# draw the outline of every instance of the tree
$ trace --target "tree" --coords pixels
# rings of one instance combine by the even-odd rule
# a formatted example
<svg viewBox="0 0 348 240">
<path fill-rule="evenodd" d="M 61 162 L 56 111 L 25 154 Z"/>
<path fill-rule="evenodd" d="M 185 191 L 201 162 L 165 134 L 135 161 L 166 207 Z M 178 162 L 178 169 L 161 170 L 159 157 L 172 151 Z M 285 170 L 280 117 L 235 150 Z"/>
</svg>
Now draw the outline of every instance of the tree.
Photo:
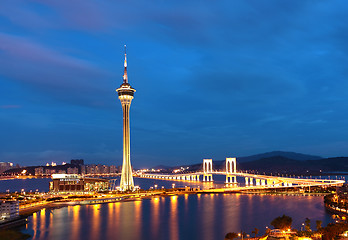
<svg viewBox="0 0 348 240">
<path fill-rule="evenodd" d="M 281 229 L 291 229 L 292 222 L 292 218 L 283 214 L 283 216 L 275 218 L 271 223 L 271 224 L 274 228 Z"/>
<path fill-rule="evenodd" d="M 335 238 L 337 236 L 342 233 L 346 230 L 348 229 L 348 224 L 346 223 L 339 223 L 333 224 L 335 223 L 330 223 L 324 228 L 322 228 L 323 235 L 322 238 L 324 240 L 331 240 Z"/>
<path fill-rule="evenodd" d="M 255 239 L 258 233 L 259 233 L 259 229 L 257 228 L 255 228 L 253 232 L 252 230 L 252 233 L 255 234 Z"/>
<path fill-rule="evenodd" d="M 311 230 L 310 224 L 310 220 L 311 219 L 307 218 L 305 220 L 305 231 L 310 232 Z"/>
<path fill-rule="evenodd" d="M 321 227 L 322 224 L 322 221 L 321 220 L 317 220 L 316 223 L 316 228 L 318 232 L 322 229 L 322 225 Z"/>
<path fill-rule="evenodd" d="M 238 234 L 234 232 L 230 232 L 225 235 L 225 239 L 230 240 L 232 240 L 238 237 Z"/>
</svg>

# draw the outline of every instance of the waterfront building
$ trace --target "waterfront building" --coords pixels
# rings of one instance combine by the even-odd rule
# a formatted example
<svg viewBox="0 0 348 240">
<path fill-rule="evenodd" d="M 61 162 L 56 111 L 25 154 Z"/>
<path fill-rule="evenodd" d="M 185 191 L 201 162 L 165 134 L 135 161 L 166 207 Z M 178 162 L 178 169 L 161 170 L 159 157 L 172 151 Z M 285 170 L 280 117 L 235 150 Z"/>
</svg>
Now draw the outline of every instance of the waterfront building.
<svg viewBox="0 0 348 240">
<path fill-rule="evenodd" d="M 54 169 L 45 169 L 45 174 L 47 175 L 51 175 L 56 173 L 56 170 Z"/>
<path fill-rule="evenodd" d="M 4 221 L 13 219 L 19 217 L 19 202 L 17 201 L 0 201 L 0 221 Z"/>
<path fill-rule="evenodd" d="M 134 94 L 136 90 L 128 83 L 127 66 L 127 57 L 125 51 L 123 82 L 120 87 L 116 90 L 118 94 L 118 97 L 121 103 L 123 111 L 123 160 L 121 177 L 120 184 L 120 190 L 123 191 L 134 190 L 134 185 L 132 169 L 130 158 L 130 117 L 129 113 L 132 99 L 134 98 Z"/>
<path fill-rule="evenodd" d="M 44 168 L 42 167 L 38 167 L 34 169 L 35 173 L 35 176 L 42 176 L 44 173 Z"/>
<path fill-rule="evenodd" d="M 81 192 L 95 192 L 104 191 L 108 190 L 109 185 L 109 181 L 107 179 L 95 178 L 89 178 L 76 174 L 53 174 L 52 177 L 52 182 L 50 182 L 50 191 L 53 192 L 67 193 L 76 192 L 74 193 Z"/>
</svg>

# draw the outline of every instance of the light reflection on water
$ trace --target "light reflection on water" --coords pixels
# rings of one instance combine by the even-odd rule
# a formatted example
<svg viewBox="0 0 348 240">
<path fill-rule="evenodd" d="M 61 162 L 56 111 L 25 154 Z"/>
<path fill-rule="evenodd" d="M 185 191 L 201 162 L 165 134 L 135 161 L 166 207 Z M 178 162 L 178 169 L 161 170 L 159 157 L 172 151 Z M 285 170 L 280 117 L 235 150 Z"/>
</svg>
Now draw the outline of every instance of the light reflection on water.
<svg viewBox="0 0 348 240">
<path fill-rule="evenodd" d="M 169 237 L 170 235 L 170 240 L 177 240 L 179 239 L 179 235 L 178 216 L 178 205 L 177 200 L 178 196 L 171 196 L 170 199 L 170 218 L 169 216 L 170 221 L 169 228 L 170 228 L 170 232 Z"/>
<path fill-rule="evenodd" d="M 316 219 L 323 221 L 323 226 L 330 221 L 330 215 L 324 211 L 323 197 L 259 195 L 225 194 L 199 194 L 197 195 L 185 195 L 161 197 L 139 201 L 104 204 L 73 206 L 52 210 L 44 209 L 32 215 L 29 219 L 27 229 L 22 231 L 32 234 L 33 239 L 55 239 L 59 240 L 80 239 L 88 239 L 92 240 L 101 239 L 167 239 L 171 240 L 188 239 L 222 239 L 227 232 L 237 232 L 244 231 L 250 234 L 256 226 L 262 234 L 265 229 L 274 218 L 283 214 L 290 215 L 293 219 L 294 227 L 299 227 L 306 217 L 310 218 L 314 224 Z"/>
</svg>

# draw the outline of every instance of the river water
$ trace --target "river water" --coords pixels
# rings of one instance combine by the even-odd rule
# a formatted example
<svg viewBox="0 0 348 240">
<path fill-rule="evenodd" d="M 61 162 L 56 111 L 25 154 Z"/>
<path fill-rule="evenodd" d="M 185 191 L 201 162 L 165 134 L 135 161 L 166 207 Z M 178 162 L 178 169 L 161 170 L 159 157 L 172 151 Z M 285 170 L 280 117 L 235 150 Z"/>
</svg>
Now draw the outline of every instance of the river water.
<svg viewBox="0 0 348 240">
<path fill-rule="evenodd" d="M 324 225 L 331 221 L 330 216 L 325 210 L 322 197 L 310 196 L 251 195 L 243 194 L 199 194 L 197 195 L 184 195 L 154 198 L 138 201 L 91 205 L 71 206 L 53 210 L 43 209 L 29 217 L 29 222 L 23 231 L 32 235 L 32 239 L 74 240 L 79 239 L 93 240 L 104 239 L 120 239 L 125 240 L 140 239 L 163 240 L 161 239 L 177 240 L 181 239 L 202 240 L 224 239 L 224 235 L 228 232 L 237 232 L 244 231 L 250 234 L 256 226 L 262 234 L 273 218 L 285 214 L 293 217 L 293 226 L 299 228 L 306 217 L 311 218 L 313 227 L 315 226 L 315 220 L 322 220 Z"/>
</svg>

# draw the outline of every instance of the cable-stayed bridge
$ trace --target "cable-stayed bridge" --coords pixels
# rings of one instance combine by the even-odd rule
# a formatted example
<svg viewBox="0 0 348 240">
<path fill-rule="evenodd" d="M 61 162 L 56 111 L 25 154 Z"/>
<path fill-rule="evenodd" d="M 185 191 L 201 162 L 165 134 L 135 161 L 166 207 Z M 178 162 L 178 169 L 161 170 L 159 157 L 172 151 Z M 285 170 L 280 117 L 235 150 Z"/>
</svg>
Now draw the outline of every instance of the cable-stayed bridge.
<svg viewBox="0 0 348 240">
<path fill-rule="evenodd" d="M 217 191 L 245 190 L 279 188 L 313 187 L 318 186 L 336 186 L 341 185 L 346 182 L 343 180 L 319 179 L 296 178 L 275 176 L 253 174 L 249 173 L 238 172 L 236 168 L 236 158 L 226 158 L 225 166 L 226 165 L 225 171 L 219 171 L 213 170 L 213 164 L 212 159 L 203 159 L 203 171 L 199 171 L 190 173 L 174 174 L 140 173 L 138 177 L 164 180 L 179 181 L 188 181 L 197 182 L 201 181 L 206 182 L 213 182 L 213 175 L 226 175 L 225 187 L 214 190 Z M 237 176 L 245 179 L 245 187 L 238 186 L 237 180 Z M 212 189 L 208 190 L 212 192 Z"/>
</svg>

